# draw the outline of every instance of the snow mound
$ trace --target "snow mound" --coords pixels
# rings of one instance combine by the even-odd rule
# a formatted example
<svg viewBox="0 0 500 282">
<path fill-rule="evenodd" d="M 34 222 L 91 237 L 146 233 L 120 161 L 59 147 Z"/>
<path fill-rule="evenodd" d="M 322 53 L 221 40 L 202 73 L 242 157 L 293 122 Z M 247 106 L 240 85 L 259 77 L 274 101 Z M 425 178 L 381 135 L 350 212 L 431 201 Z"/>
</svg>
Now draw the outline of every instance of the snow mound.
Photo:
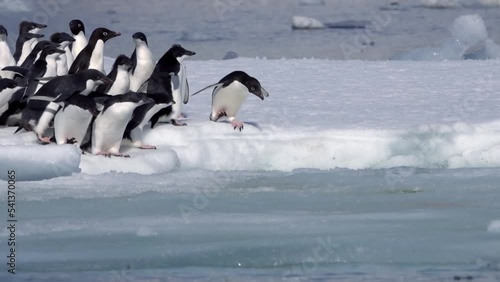
<svg viewBox="0 0 500 282">
<path fill-rule="evenodd" d="M 431 48 L 424 48 L 413 50 L 395 57 L 396 60 L 412 60 L 421 61 L 444 60 L 480 59 L 484 59 L 497 58 L 500 54 L 500 47 L 489 38 L 485 24 L 482 18 L 476 14 L 471 15 L 464 15 L 457 18 L 450 28 L 451 35 L 441 47 Z"/>
<path fill-rule="evenodd" d="M 292 28 L 295 29 L 322 29 L 326 28 L 326 26 L 318 20 L 313 18 L 310 18 L 302 16 L 294 16 L 292 19 Z"/>
<path fill-rule="evenodd" d="M 56 146 L 58 145 L 49 145 L 45 146 L 37 145 L 20 146 L 4 145 L 0 147 L 0 171 L 16 171 L 16 180 L 21 181 L 40 180 L 64 176 L 68 176 L 76 172 L 80 172 L 79 166 L 80 164 L 81 152 L 77 147 L 70 145 Z M 0 179 L 6 180 L 7 174 L 2 172 Z"/>
</svg>

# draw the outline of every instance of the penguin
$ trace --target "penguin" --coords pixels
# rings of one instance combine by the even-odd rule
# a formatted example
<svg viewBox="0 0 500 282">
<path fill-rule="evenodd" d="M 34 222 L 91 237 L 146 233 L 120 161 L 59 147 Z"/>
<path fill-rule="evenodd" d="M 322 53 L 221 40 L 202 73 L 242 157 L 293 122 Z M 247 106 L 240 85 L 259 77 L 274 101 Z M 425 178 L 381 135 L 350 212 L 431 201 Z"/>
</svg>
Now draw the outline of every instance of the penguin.
<svg viewBox="0 0 500 282">
<path fill-rule="evenodd" d="M 82 50 L 87 46 L 88 42 L 85 32 L 85 27 L 82 21 L 77 19 L 73 20 L 69 23 L 70 30 L 73 35 L 73 37 L 75 40 L 72 46 L 71 53 L 72 51 L 73 59 L 77 57 Z M 70 65 L 67 67 L 69 68 L 72 66 Z"/>
<path fill-rule="evenodd" d="M 17 65 L 16 64 L 16 60 L 15 60 L 7 41 L 8 37 L 8 32 L 4 26 L 0 24 L 0 69 L 3 69 L 4 67 Z"/>
<path fill-rule="evenodd" d="M 92 154 L 97 155 L 124 157 L 130 157 L 119 152 L 123 137 L 126 127 L 132 116 L 134 111 L 137 107 L 145 104 L 154 103 L 153 99 L 148 97 L 142 93 L 130 92 L 129 93 L 112 96 L 105 101 L 103 110 L 98 115 L 93 125 L 92 142 Z"/>
<path fill-rule="evenodd" d="M 113 83 L 102 73 L 93 69 L 85 70 L 75 74 L 56 77 L 44 84 L 28 102 L 26 107 L 23 111 L 22 116 L 22 124 L 16 132 L 23 128 L 29 131 L 34 130 L 40 142 L 45 143 L 50 143 L 50 138 L 42 136 L 63 102 L 67 100 L 73 95 L 80 94 L 85 96 L 91 93 L 96 84 L 105 83 Z"/>
<path fill-rule="evenodd" d="M 226 116 L 233 127 L 241 131 L 243 128 L 243 123 L 236 119 L 236 114 L 244 101 L 245 101 L 249 92 L 264 100 L 264 97 L 268 97 L 269 93 L 262 87 L 259 81 L 255 78 L 242 71 L 234 71 L 223 78 L 217 83 L 206 87 L 191 96 L 194 96 L 209 88 L 215 87 L 212 93 L 212 110 L 210 116 L 210 120 L 216 122 L 222 117 Z"/>
<path fill-rule="evenodd" d="M 8 102 L 8 106 L 7 110 L 0 114 L 0 124 L 5 124 L 10 117 L 25 107 L 26 101 L 42 86 L 39 83 L 38 79 L 45 77 L 52 77 L 56 75 L 56 59 L 63 51 L 57 48 L 57 45 L 48 45 L 43 50 L 39 58 L 28 71 L 26 75 L 27 85 L 26 89 L 14 92 Z M 22 67 L 6 67 L 5 69 L 13 70 L 18 69 L 22 69 Z"/>
<path fill-rule="evenodd" d="M 52 44 L 53 43 L 47 40 L 40 40 L 35 46 L 27 57 L 21 65 L 21 67 L 27 68 L 29 69 L 39 57 L 40 54 L 45 47 Z"/>
<path fill-rule="evenodd" d="M 143 135 L 143 130 L 145 126 L 149 121 L 155 113 L 162 109 L 170 106 L 176 103 L 173 101 L 171 96 L 166 95 L 159 93 L 161 94 L 145 94 L 150 98 L 154 99 L 154 103 L 151 103 L 140 106 L 135 109 L 131 120 L 127 125 L 123 138 L 131 141 L 133 146 L 142 149 L 156 149 L 156 147 L 151 145 L 146 145 L 142 143 Z"/>
<path fill-rule="evenodd" d="M 73 60 L 73 56 L 70 49 L 69 50 L 69 45 L 75 41 L 73 37 L 66 33 L 62 32 L 63 33 L 54 33 L 51 37 L 51 42 L 59 44 L 61 50 L 64 50 L 64 54 L 60 55 L 57 59 L 57 75 L 59 76 L 68 74 L 69 67 L 68 66 L 68 60 L 74 61 Z"/>
<path fill-rule="evenodd" d="M 114 82 L 112 85 L 102 85 L 97 88 L 96 91 L 97 92 L 110 95 L 126 94 L 125 93 L 129 92 L 130 81 L 130 77 L 129 72 L 132 66 L 132 62 L 131 59 L 124 55 L 119 55 L 115 61 L 113 67 L 111 71 L 107 77 Z"/>
<path fill-rule="evenodd" d="M 149 78 L 150 78 L 155 68 L 155 62 L 152 53 L 149 48 L 147 38 L 145 34 L 141 32 L 138 32 L 133 35 L 133 40 L 136 46 L 134 51 L 131 57 L 132 63 L 132 72 L 130 78 L 130 91 L 138 91 L 142 84 Z"/>
<path fill-rule="evenodd" d="M 7 93 L 5 92 L 10 92 L 10 91 L 14 92 L 11 90 L 15 88 L 19 85 L 13 80 L 8 78 L 1 78 L 0 81 L 0 114 L 6 111 L 8 107 L 8 103 L 9 97 L 7 97 Z"/>
<path fill-rule="evenodd" d="M 101 72 L 104 72 L 104 43 L 110 39 L 115 37 L 120 36 L 120 33 L 112 31 L 108 29 L 104 28 L 98 28 L 93 31 L 88 44 L 79 54 L 75 59 L 69 71 L 69 74 L 73 74 L 80 71 L 88 69 L 95 69 Z"/>
<path fill-rule="evenodd" d="M 176 44 L 171 47 L 158 62 L 150 79 L 141 87 L 140 91 L 145 89 L 147 93 L 163 93 L 166 95 L 172 96 L 174 103 L 172 106 L 162 109 L 151 117 L 152 128 L 162 117 L 165 121 L 169 121 L 176 126 L 184 126 L 187 124 L 177 122 L 177 118 L 181 117 L 182 103 L 187 104 L 189 97 L 187 86 L 187 78 L 182 63 L 184 58 L 195 55 L 197 53 L 185 49 L 180 45 Z"/>
<path fill-rule="evenodd" d="M 65 100 L 61 109 L 57 113 L 54 119 L 54 132 L 55 142 L 60 145 L 68 143 L 73 144 L 82 144 L 83 139 L 84 139 L 90 124 L 93 117 L 98 115 L 97 105 L 94 99 L 88 96 L 85 96 L 78 94 L 71 96 L 69 99 Z"/>
<path fill-rule="evenodd" d="M 32 22 L 24 21 L 20 23 L 19 30 L 19 36 L 16 42 L 16 49 L 14 54 L 14 58 L 16 61 L 18 66 L 22 65 L 25 59 L 29 54 L 32 50 L 38 41 L 38 39 L 45 36 L 42 34 L 37 34 L 40 30 L 47 27 L 47 25 Z"/>
</svg>

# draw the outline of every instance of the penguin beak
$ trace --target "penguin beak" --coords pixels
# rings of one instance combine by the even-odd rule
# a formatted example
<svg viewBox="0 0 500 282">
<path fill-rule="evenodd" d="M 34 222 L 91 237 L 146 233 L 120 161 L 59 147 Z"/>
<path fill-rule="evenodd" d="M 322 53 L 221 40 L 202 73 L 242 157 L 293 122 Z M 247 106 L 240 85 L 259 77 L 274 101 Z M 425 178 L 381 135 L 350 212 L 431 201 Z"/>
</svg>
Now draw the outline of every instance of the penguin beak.
<svg viewBox="0 0 500 282">
<path fill-rule="evenodd" d="M 27 36 L 27 38 L 31 39 L 34 38 L 41 38 L 45 36 L 42 34 L 28 33 Z"/>
<path fill-rule="evenodd" d="M 264 100 L 264 96 L 261 90 L 258 89 L 252 92 L 250 93 L 252 93 L 258 97 L 262 100 Z"/>
<path fill-rule="evenodd" d="M 48 26 L 44 24 L 34 23 L 33 21 L 32 23 L 35 27 L 40 29 L 45 28 Z"/>
<path fill-rule="evenodd" d="M 65 54 L 65 51 L 60 49 L 56 49 L 55 52 L 61 54 Z"/>
<path fill-rule="evenodd" d="M 196 55 L 196 53 L 192 51 L 186 50 L 186 51 L 185 55 L 190 56 Z"/>
<path fill-rule="evenodd" d="M 110 36 L 109 38 L 113 38 L 116 37 L 121 36 L 121 33 L 117 32 L 112 32 L 111 31 Z"/>
</svg>

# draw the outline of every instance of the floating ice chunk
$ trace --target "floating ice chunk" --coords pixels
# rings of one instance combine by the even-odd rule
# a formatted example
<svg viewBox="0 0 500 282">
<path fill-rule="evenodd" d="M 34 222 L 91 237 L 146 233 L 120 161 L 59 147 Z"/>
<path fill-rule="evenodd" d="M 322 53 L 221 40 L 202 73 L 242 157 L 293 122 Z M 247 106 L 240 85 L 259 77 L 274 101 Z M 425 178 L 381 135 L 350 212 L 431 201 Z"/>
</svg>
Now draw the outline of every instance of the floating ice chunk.
<svg viewBox="0 0 500 282">
<path fill-rule="evenodd" d="M 51 145 L 43 146 L 39 145 L 17 146 L 6 145 L 8 146 L 0 146 L 0 171 L 5 171 L 16 170 L 16 179 L 20 181 L 26 181 L 47 179 L 64 176 L 68 176 L 75 172 L 80 172 L 79 166 L 81 157 L 81 151 L 76 146 L 70 145 Z M 7 174 L 2 172 L 0 179 L 6 180 Z"/>
<path fill-rule="evenodd" d="M 494 43 L 490 40 L 487 47 L 488 37 L 487 29 L 483 20 L 479 15 L 475 14 L 473 15 L 464 15 L 459 17 L 455 20 L 450 28 L 451 36 L 441 47 L 431 48 L 424 48 L 413 50 L 395 57 L 396 60 L 415 60 L 420 61 L 443 60 L 460 60 L 466 58 L 475 58 L 476 56 L 480 56 L 481 50 L 485 49 L 482 56 L 484 57 L 494 55 L 497 50 Z M 488 52 L 485 51 L 488 47 Z M 476 55 L 471 55 L 476 53 Z"/>
<path fill-rule="evenodd" d="M 311 18 L 300 16 L 294 16 L 292 20 L 292 28 L 295 29 L 323 29 L 327 27 L 324 24 L 317 20 L 313 18 Z"/>
<path fill-rule="evenodd" d="M 230 52 L 227 52 L 225 56 L 221 59 L 224 60 L 228 60 L 235 59 L 239 57 L 237 53 L 233 51 L 228 51 Z"/>
<path fill-rule="evenodd" d="M 325 5 L 325 1 L 323 0 L 299 0 L 299 5 L 302 6 L 310 6 L 321 5 Z"/>
<path fill-rule="evenodd" d="M 455 8 L 461 6 L 459 1 L 457 0 L 421 0 L 421 2 L 424 7 L 431 8 L 440 9 L 451 8 Z"/>
<path fill-rule="evenodd" d="M 500 6 L 500 0 L 477 0 L 478 4 L 482 5 L 483 6 L 490 6 L 488 7 Z"/>
<path fill-rule="evenodd" d="M 476 14 L 471 15 L 464 15 L 457 18 L 454 22 L 450 29 L 452 36 L 452 40 L 458 44 L 462 46 L 465 51 L 469 51 L 474 48 L 478 48 L 483 47 L 485 43 L 488 38 L 488 33 L 484 22 L 482 18 Z"/>
<path fill-rule="evenodd" d="M 223 39 L 225 39 L 219 36 L 210 35 L 205 33 L 199 32 L 183 32 L 179 40 L 184 41 L 195 42 L 214 41 L 219 41 Z"/>
<path fill-rule="evenodd" d="M 495 220 L 493 221 L 492 221 L 488 227 L 487 231 L 490 233 L 500 233 L 500 220 Z"/>
</svg>

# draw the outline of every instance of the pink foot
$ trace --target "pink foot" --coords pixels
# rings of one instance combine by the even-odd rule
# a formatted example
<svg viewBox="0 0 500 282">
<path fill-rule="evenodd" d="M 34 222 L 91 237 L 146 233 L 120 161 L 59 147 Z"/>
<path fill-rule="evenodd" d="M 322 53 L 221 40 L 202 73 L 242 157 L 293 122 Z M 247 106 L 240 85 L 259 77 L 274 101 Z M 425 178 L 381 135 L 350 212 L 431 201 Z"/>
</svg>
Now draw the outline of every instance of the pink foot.
<svg viewBox="0 0 500 282">
<path fill-rule="evenodd" d="M 49 137 L 37 136 L 38 140 L 43 144 L 47 144 L 51 143 L 51 138 Z"/>
<path fill-rule="evenodd" d="M 231 121 L 231 125 L 233 126 L 235 130 L 238 129 L 240 130 L 238 131 L 242 131 L 242 130 L 244 127 L 243 123 L 239 121 L 235 120 L 233 121 Z"/>
<path fill-rule="evenodd" d="M 188 117 L 184 114 L 182 112 L 179 116 L 179 118 L 184 119 Z"/>
<path fill-rule="evenodd" d="M 118 153 L 110 153 L 110 155 L 117 157 L 130 158 L 130 155 Z"/>
<path fill-rule="evenodd" d="M 100 155 L 111 158 L 111 154 L 110 154 L 107 152 L 99 152 L 95 154 L 99 156 Z"/>
<path fill-rule="evenodd" d="M 147 145 L 142 145 L 138 148 L 145 150 L 156 150 L 157 148 L 155 146 Z"/>
<path fill-rule="evenodd" d="M 188 124 L 184 123 L 181 123 L 176 120 L 171 120 L 172 124 L 175 126 L 185 126 Z"/>
</svg>

